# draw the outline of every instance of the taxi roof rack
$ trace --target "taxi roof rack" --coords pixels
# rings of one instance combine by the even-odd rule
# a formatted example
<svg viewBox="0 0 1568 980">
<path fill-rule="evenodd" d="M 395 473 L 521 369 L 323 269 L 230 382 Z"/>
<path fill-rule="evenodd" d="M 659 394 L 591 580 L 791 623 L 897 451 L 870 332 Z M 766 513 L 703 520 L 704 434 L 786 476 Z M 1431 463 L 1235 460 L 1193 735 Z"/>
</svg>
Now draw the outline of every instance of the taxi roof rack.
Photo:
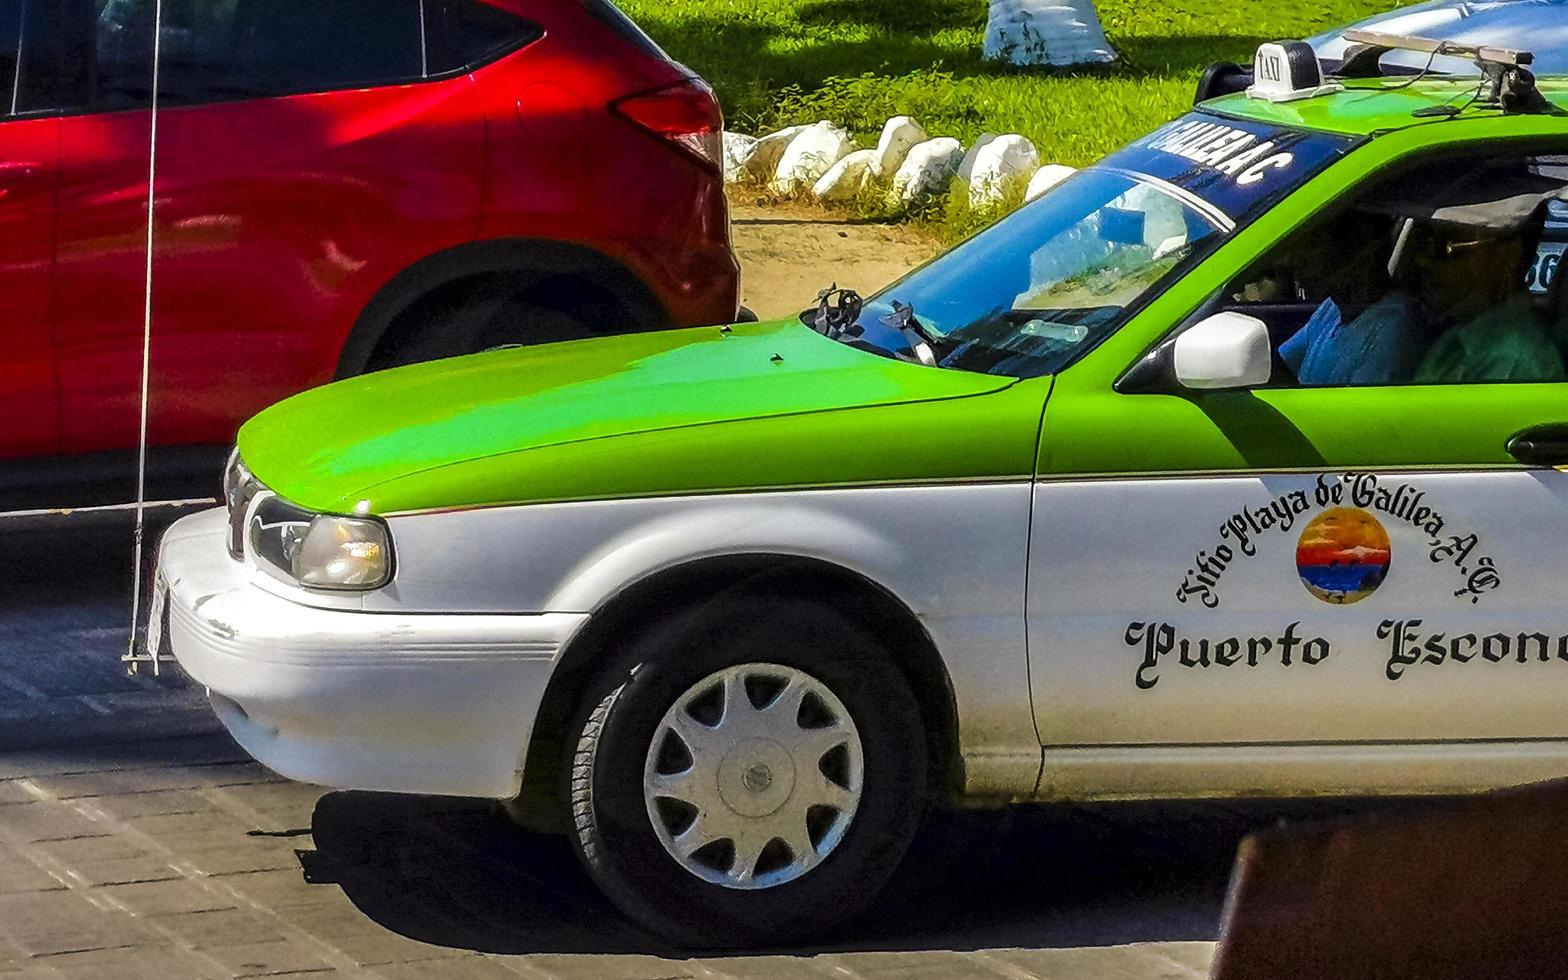
<svg viewBox="0 0 1568 980">
<path fill-rule="evenodd" d="M 1496 108 L 1508 113 L 1550 113 L 1554 109 L 1536 88 L 1534 75 L 1527 68 L 1535 61 L 1533 52 L 1491 45 L 1473 45 L 1416 36 L 1352 29 L 1342 35 L 1351 44 L 1338 68 L 1331 73 L 1336 78 L 1377 78 L 1386 75 L 1380 60 L 1391 51 L 1400 50 L 1435 56 L 1468 57 L 1481 69 L 1482 82 L 1474 104 Z M 1253 67 L 1221 62 L 1210 66 L 1199 82 L 1194 105 L 1225 94 L 1246 91 L 1255 81 Z M 1458 108 L 1434 107 L 1427 115 L 1458 115 Z"/>
<path fill-rule="evenodd" d="M 1483 77 L 1476 103 L 1485 106 L 1496 107 L 1508 113 L 1537 113 L 1550 111 L 1550 106 L 1536 88 L 1534 75 L 1527 69 L 1535 60 L 1531 51 L 1481 44 L 1466 44 L 1411 35 L 1400 35 L 1352 28 L 1342 36 L 1353 45 L 1347 52 L 1334 76 L 1342 78 L 1373 78 L 1382 76 L 1381 58 L 1392 51 L 1398 50 L 1430 55 L 1435 59 L 1438 55 L 1469 58 L 1480 68 Z"/>
<path fill-rule="evenodd" d="M 1344 31 L 1343 38 L 1357 46 L 1348 51 L 1338 73 L 1341 77 L 1375 77 L 1381 74 L 1377 60 L 1392 50 L 1402 50 L 1425 54 L 1468 57 L 1480 64 L 1492 63 L 1503 67 L 1528 68 L 1534 61 L 1533 52 L 1490 45 L 1471 45 L 1410 35 L 1400 35 L 1360 29 Z M 1364 58 L 1371 60 L 1366 76 L 1357 76 L 1346 74 L 1354 61 L 1358 63 Z"/>
</svg>

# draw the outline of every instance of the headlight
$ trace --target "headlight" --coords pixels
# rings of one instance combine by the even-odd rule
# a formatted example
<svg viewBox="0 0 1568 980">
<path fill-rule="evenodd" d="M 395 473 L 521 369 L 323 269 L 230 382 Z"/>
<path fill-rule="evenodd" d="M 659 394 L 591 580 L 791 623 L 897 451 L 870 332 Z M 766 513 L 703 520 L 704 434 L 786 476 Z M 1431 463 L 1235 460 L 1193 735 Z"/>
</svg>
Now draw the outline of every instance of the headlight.
<svg viewBox="0 0 1568 980">
<path fill-rule="evenodd" d="M 393 561 L 389 531 L 384 523 L 374 518 L 322 514 L 306 511 L 275 497 L 266 498 L 256 509 L 250 525 L 251 547 L 257 558 L 305 587 L 336 590 L 367 591 L 382 587 L 392 579 Z"/>
<path fill-rule="evenodd" d="M 232 452 L 225 468 L 223 479 L 223 498 L 225 506 L 232 511 L 245 487 L 252 479 L 251 474 L 241 458 L 237 446 Z"/>
<path fill-rule="evenodd" d="M 236 447 L 225 469 L 223 481 L 223 502 L 228 511 L 229 532 L 228 537 L 228 548 L 231 556 L 236 560 L 243 560 L 243 549 L 246 513 L 251 502 L 260 490 L 260 486 L 242 460 Z"/>
<path fill-rule="evenodd" d="M 318 515 L 311 523 L 299 543 L 293 559 L 293 575 L 304 586 L 328 589 L 369 590 L 379 588 L 390 580 L 392 568 L 390 541 L 386 526 L 377 520 L 331 515 Z"/>
</svg>

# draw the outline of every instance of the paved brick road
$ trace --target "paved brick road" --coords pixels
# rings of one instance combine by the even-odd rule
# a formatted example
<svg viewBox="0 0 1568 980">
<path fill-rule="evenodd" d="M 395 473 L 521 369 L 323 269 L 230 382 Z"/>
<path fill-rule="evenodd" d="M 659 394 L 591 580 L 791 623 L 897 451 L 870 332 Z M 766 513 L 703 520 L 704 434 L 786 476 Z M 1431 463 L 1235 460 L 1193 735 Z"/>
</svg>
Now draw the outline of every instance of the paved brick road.
<svg viewBox="0 0 1568 980">
<path fill-rule="evenodd" d="M 1227 807 L 1040 809 L 1013 815 L 967 814 L 934 827 L 881 910 L 823 949 L 772 951 L 760 955 L 690 958 L 627 926 L 590 890 L 563 841 L 520 833 L 486 803 L 323 791 L 281 780 L 245 759 L 212 718 L 199 695 L 177 677 L 127 679 L 116 661 L 127 637 L 128 525 L 88 517 L 65 525 L 0 526 L 0 975 L 128 980 L 323 974 L 385 978 L 860 978 L 1188 978 L 1205 976 L 1233 844 L 1258 815 Z"/>
</svg>

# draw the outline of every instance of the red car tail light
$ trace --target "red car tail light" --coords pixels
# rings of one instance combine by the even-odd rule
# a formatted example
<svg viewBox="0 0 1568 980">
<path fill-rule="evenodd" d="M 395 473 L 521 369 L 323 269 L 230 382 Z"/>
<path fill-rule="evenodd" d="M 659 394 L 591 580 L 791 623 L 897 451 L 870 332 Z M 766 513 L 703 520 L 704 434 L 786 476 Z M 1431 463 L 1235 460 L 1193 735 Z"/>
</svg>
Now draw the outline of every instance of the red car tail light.
<svg viewBox="0 0 1568 980">
<path fill-rule="evenodd" d="M 722 136 L 723 120 L 721 109 L 712 90 L 701 79 L 691 78 L 674 84 L 619 100 L 611 105 L 617 114 L 656 136 L 675 144 L 716 170 L 723 170 Z"/>
</svg>

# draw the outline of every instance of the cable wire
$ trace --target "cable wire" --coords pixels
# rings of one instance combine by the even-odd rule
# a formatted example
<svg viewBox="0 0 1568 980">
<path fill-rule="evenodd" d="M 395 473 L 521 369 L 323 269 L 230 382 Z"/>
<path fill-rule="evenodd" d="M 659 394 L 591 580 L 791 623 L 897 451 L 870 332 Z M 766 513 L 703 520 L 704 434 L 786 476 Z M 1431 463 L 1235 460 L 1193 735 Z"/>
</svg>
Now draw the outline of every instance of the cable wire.
<svg viewBox="0 0 1568 980">
<path fill-rule="evenodd" d="M 1396 85 L 1384 87 L 1381 91 L 1398 91 L 1412 86 L 1422 81 L 1430 75 L 1436 59 L 1440 54 L 1446 54 L 1448 50 L 1447 42 L 1442 42 L 1431 52 L 1427 61 L 1418 73 L 1406 81 Z"/>
<path fill-rule="evenodd" d="M 131 632 L 127 657 L 133 672 L 136 668 L 136 649 L 141 610 L 146 504 L 146 484 L 150 387 L 150 358 L 153 316 L 156 189 L 159 125 L 159 94 L 162 42 L 163 0 L 154 1 L 147 209 L 144 315 L 143 323 L 137 479 L 133 541 L 133 575 Z M 154 676 L 159 674 L 158 650 L 149 650 Z"/>
</svg>

